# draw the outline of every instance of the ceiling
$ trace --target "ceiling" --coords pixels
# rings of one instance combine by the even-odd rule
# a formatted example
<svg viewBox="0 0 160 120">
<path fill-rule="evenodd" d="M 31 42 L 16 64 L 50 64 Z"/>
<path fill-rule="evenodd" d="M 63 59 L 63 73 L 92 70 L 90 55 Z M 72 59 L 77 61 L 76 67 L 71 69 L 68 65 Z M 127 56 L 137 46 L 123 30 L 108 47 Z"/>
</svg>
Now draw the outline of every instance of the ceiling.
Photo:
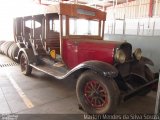
<svg viewBox="0 0 160 120">
<path fill-rule="evenodd" d="M 134 1 L 132 0 L 39 0 L 37 1 L 41 1 L 42 4 L 51 4 L 53 2 L 57 2 L 61 1 L 66 2 L 76 3 L 89 5 L 90 6 L 94 6 L 102 8 L 104 7 L 105 8 L 111 6 L 115 4 L 119 4 L 131 1 Z"/>
</svg>

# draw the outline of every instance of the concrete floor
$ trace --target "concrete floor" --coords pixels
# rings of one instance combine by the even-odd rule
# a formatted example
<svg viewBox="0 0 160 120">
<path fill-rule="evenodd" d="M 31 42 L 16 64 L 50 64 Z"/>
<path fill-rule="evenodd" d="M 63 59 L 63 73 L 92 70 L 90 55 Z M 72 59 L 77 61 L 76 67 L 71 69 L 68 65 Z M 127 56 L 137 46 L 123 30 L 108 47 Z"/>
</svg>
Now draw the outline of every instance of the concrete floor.
<svg viewBox="0 0 160 120">
<path fill-rule="evenodd" d="M 14 64 L 14 62 L 5 56 L 4 55 L 0 55 L 0 113 L 3 114 L 7 113 L 26 114 L 61 114 L 62 120 L 63 118 L 67 119 L 66 114 L 83 114 L 83 112 L 82 111 L 78 109 L 77 101 L 75 91 L 75 81 L 71 80 L 65 80 L 61 81 L 57 80 L 50 76 L 38 71 L 34 70 L 33 71 L 31 76 L 29 77 L 25 76 L 21 73 L 20 68 L 18 64 Z M 154 92 L 150 92 L 147 96 L 143 97 L 137 96 L 118 106 L 117 111 L 117 113 L 123 114 L 136 113 L 154 113 L 154 110 L 156 98 L 156 93 Z"/>
</svg>

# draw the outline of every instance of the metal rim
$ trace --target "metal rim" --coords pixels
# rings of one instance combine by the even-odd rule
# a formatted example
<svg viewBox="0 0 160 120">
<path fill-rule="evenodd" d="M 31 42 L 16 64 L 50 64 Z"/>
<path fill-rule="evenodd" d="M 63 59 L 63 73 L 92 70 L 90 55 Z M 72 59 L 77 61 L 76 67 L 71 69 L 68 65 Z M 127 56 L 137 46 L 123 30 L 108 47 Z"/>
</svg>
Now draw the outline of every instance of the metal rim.
<svg viewBox="0 0 160 120">
<path fill-rule="evenodd" d="M 24 55 L 22 55 L 21 58 L 20 65 L 21 63 L 21 68 L 22 72 L 25 71 L 26 71 L 27 67 L 27 61 Z"/>
<path fill-rule="evenodd" d="M 90 106 L 96 109 L 100 109 L 107 105 L 108 103 L 108 94 L 106 90 L 102 84 L 96 80 L 92 80 L 88 81 L 85 85 L 84 90 L 84 95 L 87 101 Z"/>
</svg>

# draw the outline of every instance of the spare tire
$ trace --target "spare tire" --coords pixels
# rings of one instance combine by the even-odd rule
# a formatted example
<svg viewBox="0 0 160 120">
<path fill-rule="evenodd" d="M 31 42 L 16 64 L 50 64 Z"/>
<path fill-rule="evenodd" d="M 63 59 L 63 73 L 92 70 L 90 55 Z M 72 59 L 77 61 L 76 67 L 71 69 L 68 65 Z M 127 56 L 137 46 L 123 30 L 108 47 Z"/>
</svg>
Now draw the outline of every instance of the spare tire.
<svg viewBox="0 0 160 120">
<path fill-rule="evenodd" d="M 14 44 L 12 47 L 11 57 L 14 61 L 19 62 L 14 58 L 17 57 L 19 49 L 20 48 L 16 45 L 18 44 Z"/>
<path fill-rule="evenodd" d="M 8 41 L 5 46 L 4 53 L 6 55 L 8 55 L 8 50 L 10 46 L 15 42 L 13 41 Z"/>
<path fill-rule="evenodd" d="M 3 44 L 2 42 L 0 49 L 1 49 L 1 53 L 4 54 L 4 47 L 6 43 L 5 41 Z"/>
<path fill-rule="evenodd" d="M 6 41 L 0 41 L 0 45 L 4 43 Z"/>
<path fill-rule="evenodd" d="M 2 53 L 1 47 L 2 45 L 5 41 L 0 41 L 0 53 Z"/>
<path fill-rule="evenodd" d="M 14 43 L 9 47 L 8 51 L 7 56 L 11 58 L 12 60 L 12 53 L 13 47 L 15 43 Z"/>
<path fill-rule="evenodd" d="M 6 48 L 10 42 L 11 41 L 5 41 L 1 46 L 1 50 L 3 54 L 4 54 L 4 53 L 6 50 Z"/>
</svg>

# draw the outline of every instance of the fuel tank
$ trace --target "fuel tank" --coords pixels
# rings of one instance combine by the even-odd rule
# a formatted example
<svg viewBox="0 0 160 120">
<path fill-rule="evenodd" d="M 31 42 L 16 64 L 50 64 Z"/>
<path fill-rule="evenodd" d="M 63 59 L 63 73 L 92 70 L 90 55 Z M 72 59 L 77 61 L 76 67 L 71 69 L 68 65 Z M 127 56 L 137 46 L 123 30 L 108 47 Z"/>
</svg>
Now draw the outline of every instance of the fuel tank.
<svg viewBox="0 0 160 120">
<path fill-rule="evenodd" d="M 111 41 L 97 40 L 82 40 L 78 39 L 76 40 L 68 39 L 64 39 L 62 45 L 62 57 L 64 62 L 67 66 L 67 67 L 71 69 L 72 68 L 81 63 L 85 61 L 93 60 L 97 60 L 105 62 L 112 64 L 114 63 L 114 56 L 115 48 L 119 47 L 122 43 L 122 42 Z"/>
</svg>

